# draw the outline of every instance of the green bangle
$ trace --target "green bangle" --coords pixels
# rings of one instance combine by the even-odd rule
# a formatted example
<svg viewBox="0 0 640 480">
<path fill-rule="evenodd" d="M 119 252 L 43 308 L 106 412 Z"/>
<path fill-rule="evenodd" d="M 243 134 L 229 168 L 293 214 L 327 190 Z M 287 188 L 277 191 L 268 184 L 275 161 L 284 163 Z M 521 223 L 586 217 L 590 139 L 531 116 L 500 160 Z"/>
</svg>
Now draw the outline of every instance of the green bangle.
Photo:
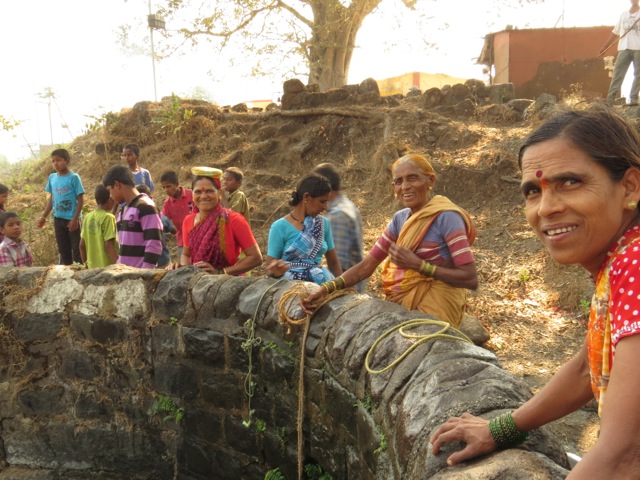
<svg viewBox="0 0 640 480">
<path fill-rule="evenodd" d="M 489 421 L 489 430 L 491 435 L 495 442 L 498 449 L 503 449 L 515 446 L 523 442 L 529 438 L 529 432 L 523 432 L 519 431 L 513 419 L 511 411 Z"/>
<path fill-rule="evenodd" d="M 423 260 L 420 267 L 419 271 L 421 275 L 426 276 L 433 279 L 437 266 L 429 262 Z"/>
<path fill-rule="evenodd" d="M 437 266 L 434 264 L 430 264 L 430 269 L 429 276 L 434 279 Z"/>
</svg>

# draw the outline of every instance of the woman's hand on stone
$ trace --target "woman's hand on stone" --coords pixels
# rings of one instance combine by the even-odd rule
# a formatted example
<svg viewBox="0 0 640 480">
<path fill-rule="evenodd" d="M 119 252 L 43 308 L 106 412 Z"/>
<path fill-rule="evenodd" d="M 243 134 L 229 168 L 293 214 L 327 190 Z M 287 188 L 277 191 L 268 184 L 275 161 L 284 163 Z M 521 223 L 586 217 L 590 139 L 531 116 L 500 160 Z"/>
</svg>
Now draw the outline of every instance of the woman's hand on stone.
<svg viewBox="0 0 640 480">
<path fill-rule="evenodd" d="M 311 315 L 315 312 L 318 301 L 325 297 L 327 295 L 327 291 L 324 287 L 320 287 L 315 291 L 313 292 L 305 298 L 301 299 L 300 303 L 303 310 L 306 314 Z"/>
<path fill-rule="evenodd" d="M 180 268 L 181 266 L 179 262 L 170 262 L 165 268 L 165 270 L 174 270 Z"/>
<path fill-rule="evenodd" d="M 451 466 L 475 457 L 492 452 L 496 449 L 496 444 L 489 430 L 489 422 L 479 417 L 474 416 L 468 413 L 464 413 L 459 417 L 452 417 L 437 429 L 431 440 L 434 455 L 438 454 L 442 445 L 456 440 L 464 442 L 466 444 L 465 448 L 450 455 L 447 459 L 447 464 Z"/>
<path fill-rule="evenodd" d="M 203 261 L 198 261 L 200 262 L 195 262 L 193 265 L 205 271 L 210 274 L 219 274 L 218 269 L 214 268 L 211 264 Z"/>
</svg>

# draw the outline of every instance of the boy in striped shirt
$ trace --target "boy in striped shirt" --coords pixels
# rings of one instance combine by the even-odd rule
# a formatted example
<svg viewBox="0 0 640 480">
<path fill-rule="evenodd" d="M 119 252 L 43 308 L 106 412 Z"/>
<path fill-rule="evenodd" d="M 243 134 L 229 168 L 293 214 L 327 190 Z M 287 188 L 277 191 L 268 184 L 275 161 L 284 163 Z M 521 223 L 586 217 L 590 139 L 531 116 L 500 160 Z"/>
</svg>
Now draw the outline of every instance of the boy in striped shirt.
<svg viewBox="0 0 640 480">
<path fill-rule="evenodd" d="M 140 268 L 155 268 L 162 252 L 162 244 L 161 237 L 163 228 L 160 216 L 154 203 L 148 196 L 139 192 L 135 187 L 135 181 L 133 175 L 128 167 L 119 165 L 111 168 L 104 177 L 102 182 L 116 203 L 126 203 L 118 214 L 117 221 L 118 238 L 120 246 L 120 251 L 117 263 Z"/>
</svg>

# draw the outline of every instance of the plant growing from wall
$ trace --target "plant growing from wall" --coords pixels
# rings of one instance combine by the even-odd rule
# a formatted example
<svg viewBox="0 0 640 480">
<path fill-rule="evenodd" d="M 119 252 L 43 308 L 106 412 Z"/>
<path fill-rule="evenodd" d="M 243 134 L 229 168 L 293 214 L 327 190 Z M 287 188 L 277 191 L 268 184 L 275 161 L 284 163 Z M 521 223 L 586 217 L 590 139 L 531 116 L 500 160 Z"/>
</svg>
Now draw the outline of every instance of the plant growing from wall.
<svg viewBox="0 0 640 480">
<path fill-rule="evenodd" d="M 265 480 L 286 480 L 282 473 L 281 473 L 279 468 L 275 468 L 270 470 L 266 472 L 264 479 Z"/>
<path fill-rule="evenodd" d="M 267 429 L 267 422 L 259 418 L 255 420 L 254 425 L 256 433 L 256 440 L 259 442 L 262 438 Z"/>
<path fill-rule="evenodd" d="M 278 441 L 280 446 L 281 452 L 284 455 L 286 451 L 287 433 L 287 431 L 285 427 L 280 427 L 276 432 L 276 437 Z"/>
<path fill-rule="evenodd" d="M 264 343 L 261 347 L 261 351 L 263 352 L 267 350 L 273 350 L 280 355 L 284 356 L 284 357 L 288 358 L 294 362 L 294 364 L 299 362 L 299 360 L 290 349 L 287 350 L 276 343 L 271 341 Z M 290 348 L 295 344 L 292 342 L 286 342 L 287 346 Z"/>
<path fill-rule="evenodd" d="M 155 400 L 151 407 L 151 415 L 163 415 L 163 420 L 164 422 L 172 420 L 176 423 L 180 423 L 184 417 L 184 408 L 178 407 L 173 400 L 169 396 L 160 395 Z"/>
<path fill-rule="evenodd" d="M 308 480 L 333 480 L 332 476 L 325 472 L 321 466 L 317 464 L 307 464 L 304 468 Z"/>
<path fill-rule="evenodd" d="M 261 434 L 265 432 L 267 427 L 266 421 L 265 421 L 261 419 L 257 419 L 255 422 L 256 433 Z"/>
<path fill-rule="evenodd" d="M 387 447 L 387 440 L 385 435 L 384 434 L 380 425 L 376 424 L 379 436 L 379 445 L 377 449 L 372 452 L 376 455 L 385 451 L 386 451 Z"/>
<path fill-rule="evenodd" d="M 357 400 L 354 404 L 355 407 L 360 407 L 367 411 L 370 415 L 372 413 L 373 409 L 373 405 L 371 397 L 368 393 L 365 396 L 364 400 Z"/>
</svg>

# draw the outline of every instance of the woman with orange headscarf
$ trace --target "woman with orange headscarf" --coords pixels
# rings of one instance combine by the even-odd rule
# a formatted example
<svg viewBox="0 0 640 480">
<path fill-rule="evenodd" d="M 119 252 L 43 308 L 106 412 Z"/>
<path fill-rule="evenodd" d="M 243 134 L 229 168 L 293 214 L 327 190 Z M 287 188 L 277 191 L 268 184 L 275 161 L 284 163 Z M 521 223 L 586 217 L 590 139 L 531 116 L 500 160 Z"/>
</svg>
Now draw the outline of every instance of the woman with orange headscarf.
<svg viewBox="0 0 640 480">
<path fill-rule="evenodd" d="M 321 289 L 304 300 L 303 304 L 307 310 L 313 310 L 313 306 L 319 299 L 336 290 L 354 285 L 370 276 L 382 262 L 382 286 L 386 299 L 404 306 L 410 310 L 417 310 L 427 313 L 456 327 L 460 324 L 466 299 L 466 289 L 476 289 L 478 284 L 474 259 L 470 248 L 475 238 L 475 229 L 468 213 L 443 196 L 431 194 L 436 178 L 434 169 L 428 160 L 421 155 L 411 154 L 400 158 L 392 165 L 392 183 L 396 196 L 405 208 L 395 213 L 393 219 L 365 258 L 336 279 L 323 283 Z"/>
</svg>

